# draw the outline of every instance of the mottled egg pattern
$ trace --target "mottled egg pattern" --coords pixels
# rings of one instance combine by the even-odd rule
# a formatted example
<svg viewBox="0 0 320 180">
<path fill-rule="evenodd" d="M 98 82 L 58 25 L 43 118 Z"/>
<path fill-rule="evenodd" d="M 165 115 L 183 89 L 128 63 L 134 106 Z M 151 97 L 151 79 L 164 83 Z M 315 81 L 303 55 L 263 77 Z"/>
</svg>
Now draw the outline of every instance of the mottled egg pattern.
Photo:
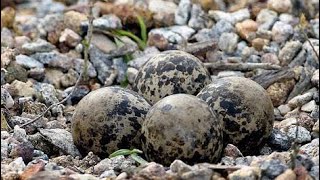
<svg viewBox="0 0 320 180">
<path fill-rule="evenodd" d="M 208 72 L 202 64 L 200 60 L 194 56 L 188 53 L 182 51 L 174 50 L 165 51 L 152 57 L 144 66 L 140 68 L 135 80 L 133 87 L 133 90 L 144 96 L 148 100 L 153 104 L 166 96 L 174 94 L 183 93 L 195 95 L 204 87 L 211 82 L 211 78 Z"/>
<path fill-rule="evenodd" d="M 264 89 L 258 84 L 250 79 L 238 77 L 228 77 L 215 80 L 209 85 L 204 88 L 197 96 L 207 102 L 218 115 L 220 120 L 224 123 L 223 127 L 224 131 L 224 143 L 230 143 L 236 145 L 244 154 L 251 153 L 259 148 L 270 134 L 274 123 L 274 114 L 272 102 Z"/>
<path fill-rule="evenodd" d="M 176 94 L 164 98 L 159 101 L 150 109 L 142 126 L 143 141 L 143 149 L 149 161 L 154 161 L 168 166 L 173 160 L 178 159 L 191 164 L 198 162 L 216 162 L 220 157 L 223 145 L 223 133 L 221 125 L 214 113 L 206 102 L 192 95 L 182 94 Z"/>
<path fill-rule="evenodd" d="M 140 138 L 141 134 L 141 128 L 142 122 L 151 106 L 149 104 L 145 99 L 135 92 L 118 87 L 105 87 L 91 92 L 82 99 L 77 106 L 72 121 L 72 133 L 75 144 L 83 155 L 85 155 L 90 151 L 102 157 L 106 157 L 111 153 L 119 149 L 128 148 L 141 148 Z"/>
</svg>

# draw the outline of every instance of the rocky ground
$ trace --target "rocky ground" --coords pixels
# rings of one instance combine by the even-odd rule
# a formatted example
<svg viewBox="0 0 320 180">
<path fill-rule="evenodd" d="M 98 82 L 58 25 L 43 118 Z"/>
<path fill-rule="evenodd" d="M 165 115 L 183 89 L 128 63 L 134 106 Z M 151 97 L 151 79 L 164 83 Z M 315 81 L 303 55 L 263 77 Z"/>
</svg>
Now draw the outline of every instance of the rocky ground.
<svg viewBox="0 0 320 180">
<path fill-rule="evenodd" d="M 319 0 L 214 0 L 210 1 L 206 0 L 150 0 L 132 1 L 128 0 L 98 1 L 93 5 L 93 35 L 89 52 L 90 60 L 87 71 L 87 79 L 81 83 L 69 99 L 60 106 L 56 106 L 32 124 L 22 126 L 35 118 L 51 105 L 59 102 L 71 92 L 85 64 L 83 41 L 88 28 L 88 0 L 17 0 L 1 2 L 1 179 L 72 179 L 76 180 L 93 179 L 252 179 L 319 179 L 319 14 Z M 250 78 L 266 89 L 273 103 L 276 120 L 271 134 L 259 155 L 245 156 L 234 146 L 230 144 L 226 147 L 219 163 L 215 164 L 204 163 L 188 165 L 177 159 L 168 167 L 152 162 L 140 166 L 137 162 L 130 157 L 121 155 L 116 157 L 101 159 L 91 152 L 82 158 L 74 143 L 70 132 L 71 117 L 79 100 L 91 91 L 106 86 L 118 85 L 130 88 L 140 67 L 154 55 L 168 49 L 179 49 L 197 56 L 209 70 L 213 79 L 230 76 L 238 76 Z M 134 14 L 138 13 L 144 18 L 148 36 L 145 44 L 128 36 L 114 36 L 114 29 L 123 29 L 134 33 L 140 38 L 140 30 Z M 292 146 L 293 141 L 297 141 L 298 149 Z M 306 20 L 300 17 L 301 12 L 305 14 Z M 296 149 L 298 154 L 291 158 Z M 298 121 L 298 132 L 296 127 Z"/>
</svg>

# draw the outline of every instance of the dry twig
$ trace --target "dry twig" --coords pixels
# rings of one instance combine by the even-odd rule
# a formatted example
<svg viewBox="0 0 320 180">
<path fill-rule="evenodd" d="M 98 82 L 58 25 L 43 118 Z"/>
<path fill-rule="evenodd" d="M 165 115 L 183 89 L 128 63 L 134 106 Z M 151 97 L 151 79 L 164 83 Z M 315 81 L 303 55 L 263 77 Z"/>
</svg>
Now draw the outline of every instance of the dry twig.
<svg viewBox="0 0 320 180">
<path fill-rule="evenodd" d="M 220 62 L 216 63 L 204 63 L 204 66 L 215 70 L 225 70 L 242 71 L 251 71 L 259 68 L 261 69 L 272 70 L 276 70 L 281 69 L 281 66 L 276 65 L 268 63 L 231 63 Z"/>
</svg>

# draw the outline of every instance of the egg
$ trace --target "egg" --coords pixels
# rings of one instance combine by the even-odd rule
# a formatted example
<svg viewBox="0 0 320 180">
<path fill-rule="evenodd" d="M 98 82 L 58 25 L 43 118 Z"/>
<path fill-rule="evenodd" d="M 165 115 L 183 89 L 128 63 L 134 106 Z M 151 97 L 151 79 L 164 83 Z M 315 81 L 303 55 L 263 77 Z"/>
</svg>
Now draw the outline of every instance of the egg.
<svg viewBox="0 0 320 180">
<path fill-rule="evenodd" d="M 140 94 L 152 104 L 167 96 L 174 94 L 183 93 L 188 94 L 195 95 L 204 87 L 208 84 L 211 83 L 211 79 L 210 75 L 199 59 L 192 55 L 188 53 L 182 51 L 176 50 L 169 50 L 158 54 L 151 58 L 140 68 L 138 73 L 133 84 L 133 90 Z"/>
<path fill-rule="evenodd" d="M 134 91 L 118 87 L 104 87 L 91 92 L 84 97 L 77 105 L 73 116 L 71 126 L 73 139 L 75 144 L 81 153 L 84 155 L 91 151 L 95 154 L 103 158 L 106 157 L 113 152 L 120 149 L 127 149 L 136 148 L 141 149 L 141 144 L 140 140 L 142 123 L 148 111 L 151 107 L 149 103 L 142 97 Z"/>
<path fill-rule="evenodd" d="M 173 94 L 162 99 L 152 106 L 147 114 L 142 126 L 142 139 L 143 149 L 148 160 L 167 165 L 168 165 L 177 158 L 187 163 L 192 164 L 199 162 L 217 162 L 221 155 L 223 144 L 223 133 L 221 125 L 216 116 L 206 102 L 192 95 L 184 94 Z"/>
<path fill-rule="evenodd" d="M 225 144 L 229 143 L 235 145 L 245 154 L 249 155 L 259 150 L 259 147 L 261 147 L 266 139 L 271 133 L 274 121 L 274 115 L 273 106 L 270 98 L 264 88 L 255 82 L 249 79 L 241 77 L 227 77 L 225 78 L 217 79 L 203 89 L 201 91 L 197 96 L 208 103 L 208 104 L 218 115 L 219 120 L 223 122 L 224 136 L 224 142 Z"/>
</svg>

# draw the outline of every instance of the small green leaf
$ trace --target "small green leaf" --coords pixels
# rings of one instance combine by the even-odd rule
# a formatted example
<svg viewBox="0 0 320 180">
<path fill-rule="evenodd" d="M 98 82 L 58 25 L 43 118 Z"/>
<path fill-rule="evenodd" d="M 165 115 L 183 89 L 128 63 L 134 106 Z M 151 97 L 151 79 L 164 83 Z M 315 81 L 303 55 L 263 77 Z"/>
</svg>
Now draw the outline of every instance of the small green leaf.
<svg viewBox="0 0 320 180">
<path fill-rule="evenodd" d="M 132 150 L 126 149 L 121 149 L 119 150 L 118 150 L 109 155 L 109 159 L 110 158 L 122 155 L 128 155 L 132 154 L 131 151 Z"/>
<path fill-rule="evenodd" d="M 135 153 L 133 154 L 131 154 L 130 157 L 140 164 L 142 165 L 148 163 L 148 162 L 139 156 Z"/>
<path fill-rule="evenodd" d="M 139 48 L 143 50 L 144 48 L 145 50 L 146 45 L 144 41 L 143 41 L 138 37 L 131 32 L 119 29 L 115 29 L 117 30 L 113 30 L 112 33 L 119 36 L 127 36 L 132 39 L 138 44 Z"/>
<path fill-rule="evenodd" d="M 147 30 L 144 20 L 140 15 L 136 15 L 138 21 L 139 27 L 140 25 L 141 35 L 142 40 L 146 45 L 147 39 Z"/>
</svg>

